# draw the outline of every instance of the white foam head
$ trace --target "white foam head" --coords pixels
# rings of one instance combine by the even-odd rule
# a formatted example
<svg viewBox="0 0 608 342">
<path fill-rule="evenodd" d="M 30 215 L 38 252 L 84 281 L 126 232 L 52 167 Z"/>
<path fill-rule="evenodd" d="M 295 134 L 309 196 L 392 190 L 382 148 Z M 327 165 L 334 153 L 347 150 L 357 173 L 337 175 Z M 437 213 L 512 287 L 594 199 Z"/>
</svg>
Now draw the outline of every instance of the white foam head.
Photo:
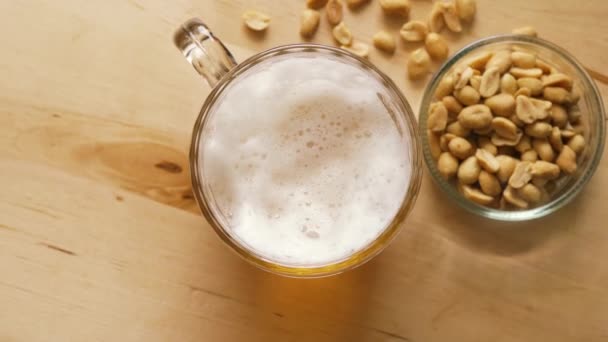
<svg viewBox="0 0 608 342">
<path fill-rule="evenodd" d="M 407 191 L 411 174 L 410 137 L 401 134 L 380 96 L 385 90 L 380 82 L 361 69 L 335 58 L 310 56 L 304 53 L 266 61 L 249 69 L 238 81 L 228 86 L 210 113 L 200 144 L 202 172 L 215 203 L 216 213 L 224 223 L 229 234 L 263 258 L 283 265 L 308 267 L 325 265 L 342 260 L 366 247 L 385 230 L 399 210 Z"/>
</svg>

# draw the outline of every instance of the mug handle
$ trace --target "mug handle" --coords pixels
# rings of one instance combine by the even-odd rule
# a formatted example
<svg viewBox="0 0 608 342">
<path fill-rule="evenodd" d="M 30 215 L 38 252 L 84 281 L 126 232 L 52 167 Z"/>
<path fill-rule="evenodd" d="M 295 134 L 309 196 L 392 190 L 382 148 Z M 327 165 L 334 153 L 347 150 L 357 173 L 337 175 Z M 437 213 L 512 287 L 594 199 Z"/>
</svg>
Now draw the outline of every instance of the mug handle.
<svg viewBox="0 0 608 342">
<path fill-rule="evenodd" d="M 233 56 L 219 39 L 217 39 L 204 23 L 199 18 L 193 18 L 184 23 L 175 33 L 173 39 L 176 46 L 193 66 L 197 72 L 205 78 L 210 86 L 214 87 L 221 78 L 231 69 L 237 64 Z"/>
</svg>

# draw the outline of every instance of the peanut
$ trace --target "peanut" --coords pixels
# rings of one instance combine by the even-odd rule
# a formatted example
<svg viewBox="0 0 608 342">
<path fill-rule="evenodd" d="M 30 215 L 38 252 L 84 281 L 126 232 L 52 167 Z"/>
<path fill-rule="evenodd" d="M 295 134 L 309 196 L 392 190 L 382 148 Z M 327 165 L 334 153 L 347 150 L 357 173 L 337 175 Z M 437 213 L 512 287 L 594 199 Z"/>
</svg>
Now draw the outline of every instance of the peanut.
<svg viewBox="0 0 608 342">
<path fill-rule="evenodd" d="M 441 3 L 443 7 L 442 12 L 444 21 L 449 30 L 453 32 L 461 32 L 462 28 L 456 7 L 456 4 L 452 1 L 450 2 L 445 2 Z"/>
<path fill-rule="evenodd" d="M 441 150 L 444 151 L 449 151 L 448 145 L 449 143 L 452 139 L 457 137 L 456 135 L 449 133 L 445 133 L 439 138 L 439 142 Z"/>
<path fill-rule="evenodd" d="M 421 78 L 429 73 L 430 69 L 431 63 L 430 57 L 426 50 L 422 48 L 418 48 L 411 53 L 408 59 L 407 63 L 408 75 L 410 79 L 417 79 Z"/>
<path fill-rule="evenodd" d="M 526 125 L 524 129 L 525 132 L 528 136 L 536 138 L 545 138 L 551 135 L 552 131 L 552 127 L 550 124 L 543 122 L 538 121 L 540 122 L 535 122 L 532 124 Z"/>
<path fill-rule="evenodd" d="M 319 25 L 320 19 L 320 13 L 313 9 L 306 9 L 302 12 L 301 19 L 300 33 L 302 37 L 308 38 L 313 36 L 317 30 Z"/>
<path fill-rule="evenodd" d="M 491 153 L 485 150 L 480 148 L 481 149 L 477 149 L 475 155 L 478 160 L 479 165 L 488 172 L 492 173 L 496 173 L 499 169 L 500 165 L 498 161 L 495 156 Z"/>
<path fill-rule="evenodd" d="M 519 196 L 524 200 L 529 203 L 536 203 L 540 202 L 542 198 L 542 194 L 540 190 L 535 185 L 531 184 L 526 184 L 520 189 L 518 191 Z"/>
<path fill-rule="evenodd" d="M 507 71 L 511 67 L 512 63 L 511 58 L 511 52 L 507 50 L 502 50 L 495 52 L 486 64 L 486 69 L 493 67 L 497 68 L 500 74 L 502 74 Z"/>
<path fill-rule="evenodd" d="M 529 182 L 532 178 L 532 163 L 525 161 L 521 161 L 517 163 L 517 164 L 508 182 L 509 186 L 514 187 L 512 188 L 518 189 L 522 187 Z"/>
<path fill-rule="evenodd" d="M 455 121 L 448 125 L 446 129 L 446 132 L 453 134 L 460 137 L 466 138 L 470 133 L 470 129 L 466 128 L 461 125 L 459 121 Z"/>
<path fill-rule="evenodd" d="M 560 170 L 559 166 L 553 163 L 540 160 L 537 161 L 532 164 L 532 173 L 533 177 L 543 179 L 549 180 L 556 179 L 560 174 Z"/>
<path fill-rule="evenodd" d="M 471 156 L 465 160 L 461 163 L 458 170 L 457 175 L 458 180 L 463 184 L 468 185 L 472 184 L 478 181 L 478 179 L 481 169 L 475 156 Z"/>
<path fill-rule="evenodd" d="M 457 80 L 454 87 L 456 89 L 460 89 L 467 85 L 470 79 L 473 75 L 473 70 L 471 67 L 467 67 L 465 70 L 460 73 L 459 77 L 457 77 Z"/>
<path fill-rule="evenodd" d="M 518 90 L 514 93 L 514 97 L 516 98 L 521 95 L 523 96 L 530 97 L 531 95 L 531 90 L 527 88 L 523 87 L 522 88 L 518 88 Z"/>
<path fill-rule="evenodd" d="M 466 60 L 465 64 L 477 70 L 484 70 L 488 61 L 492 58 L 493 54 L 493 53 L 489 51 L 486 51 L 479 53 L 471 57 Z"/>
<path fill-rule="evenodd" d="M 445 24 L 443 17 L 443 5 L 439 2 L 435 2 L 431 10 L 428 22 L 430 30 L 433 32 L 439 33 L 444 28 Z"/>
<path fill-rule="evenodd" d="M 542 93 L 543 89 L 543 83 L 540 79 L 536 78 L 528 77 L 525 77 L 517 79 L 517 84 L 519 88 L 526 88 L 530 90 L 530 95 L 533 96 L 538 96 Z"/>
<path fill-rule="evenodd" d="M 343 5 L 342 0 L 329 0 L 325 6 L 326 14 L 327 19 L 331 26 L 335 26 L 342 23 L 343 15 Z M 349 45 L 347 44 L 342 44 L 343 45 Z"/>
<path fill-rule="evenodd" d="M 537 120 L 545 119 L 549 115 L 548 111 L 551 106 L 550 102 L 534 99 L 527 96 L 520 95 L 516 97 L 516 113 L 518 118 L 525 123 L 530 124 Z"/>
<path fill-rule="evenodd" d="M 480 87 L 481 83 L 481 78 L 483 78 L 479 75 L 473 75 L 470 80 L 469 82 L 472 87 L 479 92 Z"/>
<path fill-rule="evenodd" d="M 536 67 L 536 55 L 530 53 L 519 51 L 515 51 L 511 53 L 511 59 L 514 66 L 517 67 L 527 69 Z"/>
<path fill-rule="evenodd" d="M 515 148 L 518 152 L 523 153 L 527 151 L 532 149 L 531 140 L 529 136 L 526 135 L 522 136 L 522 137 L 517 145 L 515 145 Z"/>
<path fill-rule="evenodd" d="M 568 143 L 567 146 L 578 155 L 581 154 L 585 147 L 585 140 L 583 136 L 579 134 L 573 136 Z"/>
<path fill-rule="evenodd" d="M 448 117 L 448 112 L 443 102 L 435 102 L 430 105 L 429 111 L 429 116 L 427 121 L 427 125 L 429 129 L 434 132 L 443 132 L 446 128 Z"/>
<path fill-rule="evenodd" d="M 489 152 L 496 157 L 497 153 L 497 147 L 491 143 L 491 142 L 490 138 L 484 136 L 480 136 L 478 139 L 478 145 L 480 148 L 485 150 Z"/>
<path fill-rule="evenodd" d="M 471 22 L 476 14 L 476 0 L 456 0 L 456 11 L 458 14 L 459 18 L 466 22 Z"/>
<path fill-rule="evenodd" d="M 453 92 L 455 83 L 455 79 L 450 75 L 448 75 L 441 80 L 435 90 L 435 98 L 440 99 L 444 98 L 444 97 L 449 95 Z"/>
<path fill-rule="evenodd" d="M 488 195 L 487 195 L 480 191 L 467 185 L 462 185 L 461 189 L 464 196 L 466 198 L 472 201 L 481 205 L 490 205 L 494 200 L 494 198 Z"/>
<path fill-rule="evenodd" d="M 327 4 L 327 0 L 307 0 L 307 7 L 313 9 L 319 9 L 323 7 Z"/>
<path fill-rule="evenodd" d="M 479 91 L 480 95 L 487 98 L 492 96 L 499 90 L 500 84 L 500 73 L 498 67 L 490 67 L 485 70 L 482 76 Z"/>
<path fill-rule="evenodd" d="M 495 133 L 491 135 L 491 140 L 493 144 L 499 147 L 506 146 L 516 146 L 522 138 L 523 134 L 520 130 L 515 139 L 508 139 L 501 136 Z"/>
<path fill-rule="evenodd" d="M 554 103 L 560 104 L 564 104 L 570 102 L 570 93 L 566 89 L 559 87 L 545 87 L 543 90 L 543 98 Z"/>
<path fill-rule="evenodd" d="M 458 159 L 448 152 L 443 152 L 439 157 L 437 164 L 437 168 L 440 174 L 447 180 L 448 180 L 456 175 L 458 171 L 459 163 Z"/>
<path fill-rule="evenodd" d="M 565 108 L 562 106 L 555 104 L 553 104 L 550 111 L 550 115 L 552 120 L 552 123 L 556 126 L 562 129 L 565 128 L 569 118 L 568 119 L 568 114 Z"/>
<path fill-rule="evenodd" d="M 496 117 L 492 119 L 491 126 L 498 135 L 509 140 L 515 140 L 520 133 L 520 131 L 516 125 L 510 120 L 503 117 Z"/>
<path fill-rule="evenodd" d="M 456 138 L 451 139 L 448 144 L 448 148 L 452 155 L 460 159 L 465 159 L 471 156 L 475 151 L 475 150 L 471 143 L 467 140 L 463 138 L 459 137 L 454 137 Z"/>
<path fill-rule="evenodd" d="M 390 53 L 394 52 L 396 48 L 396 42 L 393 36 L 388 32 L 383 30 L 376 33 L 373 37 L 373 42 L 374 46 L 380 50 Z"/>
<path fill-rule="evenodd" d="M 424 41 L 428 33 L 428 27 L 426 23 L 421 21 L 410 21 L 405 23 L 400 30 L 400 35 L 402 39 L 406 41 L 411 42 Z"/>
<path fill-rule="evenodd" d="M 563 172 L 569 175 L 571 175 L 575 173 L 577 169 L 576 158 L 576 153 L 567 145 L 565 145 L 556 160 L 556 163 Z"/>
<path fill-rule="evenodd" d="M 542 80 L 542 87 L 559 87 L 564 88 L 571 91 L 573 85 L 573 81 L 571 77 L 561 73 L 552 74 L 545 76 Z"/>
<path fill-rule="evenodd" d="M 456 100 L 456 98 L 452 96 L 447 96 L 443 97 L 442 101 L 444 105 L 447 109 L 449 113 L 454 113 L 456 114 L 460 112 L 463 108 L 462 104 Z"/>
<path fill-rule="evenodd" d="M 494 115 L 505 117 L 509 117 L 514 113 L 515 109 L 515 98 L 511 95 L 506 93 L 502 93 L 493 96 L 486 99 L 484 103 L 489 107 Z"/>
<path fill-rule="evenodd" d="M 270 17 L 267 15 L 261 12 L 253 10 L 248 10 L 243 13 L 242 18 L 247 28 L 248 28 L 254 31 L 263 31 L 267 29 L 270 23 Z"/>
<path fill-rule="evenodd" d="M 539 58 L 537 58 L 536 63 L 536 67 L 542 69 L 544 74 L 550 74 L 552 70 L 552 67 L 546 62 Z"/>
<path fill-rule="evenodd" d="M 427 136 L 429 144 L 429 149 L 434 159 L 438 159 L 442 151 L 440 144 L 440 137 L 436 134 L 434 134 L 431 130 L 427 130 Z"/>
<path fill-rule="evenodd" d="M 355 9 L 369 2 L 369 0 L 346 0 L 348 8 Z"/>
<path fill-rule="evenodd" d="M 494 174 L 492 174 L 486 171 L 482 170 L 479 175 L 479 184 L 482 191 L 486 194 L 493 197 L 497 196 L 501 193 L 502 189 L 501 185 L 499 181 Z"/>
<path fill-rule="evenodd" d="M 526 35 L 530 36 L 537 37 L 537 32 L 535 28 L 531 26 L 523 26 L 525 27 L 521 27 L 513 29 L 512 32 L 513 34 L 522 35 Z"/>
<path fill-rule="evenodd" d="M 426 37 L 425 42 L 425 47 L 427 51 L 432 58 L 436 60 L 442 60 L 448 57 L 449 52 L 449 48 L 444 38 L 440 35 L 434 32 L 430 32 Z"/>
<path fill-rule="evenodd" d="M 352 35 L 350 29 L 343 23 L 345 22 L 340 22 L 339 24 L 335 26 L 332 30 L 332 34 L 335 40 L 339 43 L 344 46 L 349 46 L 352 42 Z"/>
<path fill-rule="evenodd" d="M 518 208 L 523 209 L 527 208 L 528 204 L 524 199 L 520 197 L 516 190 L 512 187 L 511 186 L 507 186 L 503 193 L 503 198 L 509 203 Z"/>
<path fill-rule="evenodd" d="M 408 0 L 380 0 L 380 5 L 383 10 L 385 14 L 392 15 L 399 15 L 405 17 L 409 16 L 410 5 Z"/>
<path fill-rule="evenodd" d="M 528 150 L 521 154 L 521 159 L 522 161 L 535 162 L 538 160 L 538 155 L 536 151 L 534 150 Z"/>
<path fill-rule="evenodd" d="M 552 147 L 556 152 L 560 152 L 563 147 L 563 143 L 561 133 L 561 129 L 560 131 L 559 127 L 554 126 L 549 137 L 549 141 Z"/>
<path fill-rule="evenodd" d="M 461 89 L 454 91 L 454 95 L 459 102 L 465 105 L 469 106 L 474 105 L 478 103 L 480 99 L 480 95 L 479 92 L 472 87 L 470 86 L 466 86 Z"/>
<path fill-rule="evenodd" d="M 497 174 L 498 179 L 503 183 L 507 182 L 511 176 L 517 164 L 517 160 L 510 156 L 506 155 L 497 155 L 496 158 L 500 165 Z"/>
<path fill-rule="evenodd" d="M 510 73 L 516 78 L 529 77 L 535 78 L 539 78 L 541 77 L 543 73 L 541 69 L 537 68 L 532 68 L 526 69 L 517 67 L 513 67 L 510 69 Z"/>
<path fill-rule="evenodd" d="M 501 77 L 500 88 L 501 93 L 505 93 L 513 95 L 517 91 L 518 87 L 516 79 L 510 74 L 506 73 Z"/>
<path fill-rule="evenodd" d="M 548 139 L 533 139 L 532 142 L 533 149 L 537 152 L 541 160 L 549 162 L 553 161 L 555 157 L 555 154 L 550 144 L 547 140 Z"/>
<path fill-rule="evenodd" d="M 476 105 L 469 106 L 463 109 L 458 116 L 458 120 L 461 124 L 464 127 L 472 129 L 482 129 L 490 126 L 492 119 L 492 115 L 489 108 L 485 105 L 480 104 Z"/>
</svg>

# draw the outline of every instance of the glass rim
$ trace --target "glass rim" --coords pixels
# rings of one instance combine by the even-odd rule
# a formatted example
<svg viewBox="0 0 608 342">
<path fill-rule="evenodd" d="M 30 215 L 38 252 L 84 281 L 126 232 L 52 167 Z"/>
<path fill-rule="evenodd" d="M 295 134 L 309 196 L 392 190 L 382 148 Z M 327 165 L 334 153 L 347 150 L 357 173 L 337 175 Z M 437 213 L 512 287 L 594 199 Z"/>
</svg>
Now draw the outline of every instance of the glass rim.
<svg viewBox="0 0 608 342">
<path fill-rule="evenodd" d="M 198 116 L 193 129 L 191 141 L 189 160 L 193 194 L 199 207 L 206 220 L 216 233 L 230 248 L 247 261 L 257 267 L 270 272 L 290 277 L 305 278 L 313 278 L 334 275 L 352 269 L 365 263 L 378 254 L 390 244 L 400 230 L 400 226 L 404 221 L 413 207 L 420 190 L 422 177 L 422 150 L 418 135 L 416 118 L 411 107 L 403 94 L 392 80 L 369 61 L 345 50 L 325 45 L 310 43 L 302 43 L 278 46 L 254 55 L 250 57 L 230 70 L 215 86 L 207 97 Z M 408 187 L 400 206 L 391 221 L 377 237 L 358 251 L 342 259 L 320 266 L 292 266 L 279 263 L 266 258 L 247 247 L 226 231 L 222 224 L 213 213 L 208 196 L 203 188 L 204 182 L 204 176 L 199 161 L 199 145 L 209 112 L 224 89 L 241 74 L 262 61 L 279 54 L 311 51 L 312 52 L 319 50 L 350 59 L 350 63 L 358 63 L 381 79 L 385 88 L 390 91 L 392 98 L 399 106 L 399 114 L 402 118 L 410 138 L 411 172 Z"/>
<path fill-rule="evenodd" d="M 514 222 L 531 220 L 541 218 L 558 210 L 575 198 L 589 181 L 599 165 L 602 156 L 605 143 L 605 134 L 606 116 L 605 111 L 599 90 L 597 86 L 582 64 L 570 53 L 556 44 L 540 38 L 524 35 L 507 34 L 492 36 L 475 41 L 462 48 L 445 62 L 431 80 L 426 88 L 420 105 L 419 116 L 419 135 L 421 139 L 424 159 L 433 180 L 452 200 L 471 213 L 499 221 Z M 541 206 L 529 209 L 508 211 L 482 206 L 464 198 L 462 194 L 457 191 L 456 187 L 446 181 L 438 172 L 435 159 L 431 155 L 427 134 L 426 121 L 430 104 L 433 100 L 435 90 L 439 82 L 448 71 L 471 52 L 477 49 L 495 43 L 522 43 L 540 46 L 556 53 L 572 66 L 580 76 L 584 87 L 592 90 L 591 106 L 598 109 L 596 114 L 600 123 L 594 127 L 590 127 L 598 137 L 598 144 L 584 172 L 557 197 Z"/>
</svg>

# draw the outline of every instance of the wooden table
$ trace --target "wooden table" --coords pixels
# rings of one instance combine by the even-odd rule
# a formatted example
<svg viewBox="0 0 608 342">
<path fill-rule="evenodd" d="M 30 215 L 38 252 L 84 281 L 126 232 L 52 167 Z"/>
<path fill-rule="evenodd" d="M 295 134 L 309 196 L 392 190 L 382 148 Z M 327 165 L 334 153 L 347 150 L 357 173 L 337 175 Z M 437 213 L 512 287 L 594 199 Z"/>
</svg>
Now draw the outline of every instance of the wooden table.
<svg viewBox="0 0 608 342">
<path fill-rule="evenodd" d="M 582 194 L 562 211 L 538 221 L 516 224 L 501 224 L 470 215 L 446 200 L 426 175 L 418 202 L 400 236 L 383 254 L 362 267 L 339 276 L 314 280 L 295 280 L 267 274 L 245 263 L 220 242 L 198 211 L 191 192 L 187 159 L 191 128 L 209 88 L 172 45 L 171 34 L 183 20 L 200 15 L 240 60 L 269 47 L 299 41 L 297 19 L 305 1 L 249 0 L 163 0 L 52 1 L 3 1 L 0 5 L 0 177 L 0 341 L 416 341 L 608 341 L 608 159 L 606 154 L 597 172 Z M 537 27 L 541 36 L 571 50 L 590 71 L 608 100 L 608 20 L 608 3 L 604 0 L 575 1 L 479 0 L 477 20 L 461 35 L 448 34 L 452 51 L 475 39 L 530 24 Z M 396 81 L 416 109 L 425 82 L 410 83 L 405 76 L 405 57 L 415 47 L 400 42 L 399 52 L 390 58 L 372 51 L 370 59 Z M 396 31 L 402 22 L 384 19 L 375 2 L 362 11 L 345 13 L 357 38 L 369 42 L 374 32 L 382 27 Z M 272 14 L 272 26 L 265 36 L 250 35 L 241 27 L 240 14 L 250 7 Z M 412 18 L 424 18 L 431 7 L 428 1 L 412 0 Z M 332 44 L 325 20 L 314 41 Z"/>
</svg>

